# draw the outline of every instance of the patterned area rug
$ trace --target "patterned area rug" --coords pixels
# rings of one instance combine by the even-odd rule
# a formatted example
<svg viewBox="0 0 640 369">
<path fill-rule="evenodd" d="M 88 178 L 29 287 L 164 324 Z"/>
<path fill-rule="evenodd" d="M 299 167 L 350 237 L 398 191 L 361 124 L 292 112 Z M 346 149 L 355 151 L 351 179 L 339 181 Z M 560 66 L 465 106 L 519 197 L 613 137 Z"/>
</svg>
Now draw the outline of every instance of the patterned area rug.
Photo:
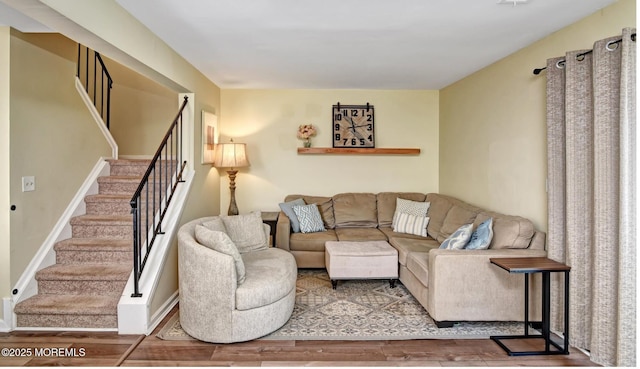
<svg viewBox="0 0 640 369">
<path fill-rule="evenodd" d="M 326 269 L 300 269 L 297 282 L 296 301 L 292 317 L 282 328 L 261 339 L 274 340 L 393 340 L 416 339 L 467 339 L 488 338 L 492 335 L 510 335 L 523 333 L 523 324 L 515 322 L 461 322 L 450 328 L 438 328 L 426 311 L 399 281 L 395 288 L 391 288 L 388 281 L 380 280 L 361 280 L 339 281 L 337 289 L 333 290 Z M 162 339 L 167 340 L 193 340 L 181 327 L 177 312 L 156 336 Z"/>
</svg>

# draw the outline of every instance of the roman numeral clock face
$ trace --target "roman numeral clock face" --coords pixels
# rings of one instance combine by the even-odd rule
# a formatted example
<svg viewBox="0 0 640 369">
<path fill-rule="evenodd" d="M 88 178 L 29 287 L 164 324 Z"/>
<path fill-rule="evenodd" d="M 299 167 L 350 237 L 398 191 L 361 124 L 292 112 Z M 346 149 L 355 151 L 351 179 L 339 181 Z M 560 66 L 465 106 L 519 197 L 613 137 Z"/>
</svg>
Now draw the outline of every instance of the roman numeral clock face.
<svg viewBox="0 0 640 369">
<path fill-rule="evenodd" d="M 374 109 L 372 105 L 334 105 L 332 110 L 333 122 L 333 148 L 375 148 L 374 133 Z"/>
</svg>

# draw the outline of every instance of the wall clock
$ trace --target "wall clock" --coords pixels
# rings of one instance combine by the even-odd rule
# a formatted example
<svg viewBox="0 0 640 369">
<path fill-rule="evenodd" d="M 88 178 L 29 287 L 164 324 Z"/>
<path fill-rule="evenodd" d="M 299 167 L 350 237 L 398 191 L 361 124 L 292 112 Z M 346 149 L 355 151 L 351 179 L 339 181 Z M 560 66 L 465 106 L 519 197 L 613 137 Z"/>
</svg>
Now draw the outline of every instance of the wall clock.
<svg viewBox="0 0 640 369">
<path fill-rule="evenodd" d="M 333 134 L 333 148 L 375 148 L 374 131 L 374 107 L 368 103 L 365 105 L 342 105 L 339 103 L 332 106 Z"/>
</svg>

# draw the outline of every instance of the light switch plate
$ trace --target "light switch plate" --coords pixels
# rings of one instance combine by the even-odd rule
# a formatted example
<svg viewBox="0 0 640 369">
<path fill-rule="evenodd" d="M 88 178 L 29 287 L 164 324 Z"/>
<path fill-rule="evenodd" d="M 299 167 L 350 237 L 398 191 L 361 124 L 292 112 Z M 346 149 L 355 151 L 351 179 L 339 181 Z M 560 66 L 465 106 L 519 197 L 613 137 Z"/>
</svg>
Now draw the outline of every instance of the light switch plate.
<svg viewBox="0 0 640 369">
<path fill-rule="evenodd" d="M 35 177 L 33 176 L 23 176 L 22 179 L 22 191 L 24 192 L 35 191 Z"/>
</svg>

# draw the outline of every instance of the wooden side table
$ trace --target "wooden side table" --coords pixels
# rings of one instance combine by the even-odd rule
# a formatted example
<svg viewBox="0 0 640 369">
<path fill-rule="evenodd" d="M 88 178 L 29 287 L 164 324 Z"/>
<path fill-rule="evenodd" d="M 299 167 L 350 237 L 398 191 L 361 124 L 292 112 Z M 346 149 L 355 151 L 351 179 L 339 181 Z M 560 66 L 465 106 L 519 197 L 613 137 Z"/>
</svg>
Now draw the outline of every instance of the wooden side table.
<svg viewBox="0 0 640 369">
<path fill-rule="evenodd" d="M 270 225 L 271 246 L 275 248 L 275 239 L 277 222 L 279 214 L 279 212 L 261 212 L 262 219 L 263 223 Z"/>
<path fill-rule="evenodd" d="M 490 262 L 511 273 L 523 273 L 525 277 L 524 290 L 525 317 L 524 335 L 496 336 L 489 337 L 503 348 L 510 356 L 569 354 L 569 273 L 571 268 L 566 265 L 544 257 L 523 257 L 521 258 L 490 258 Z M 564 348 L 550 339 L 550 272 L 563 272 L 565 285 L 564 292 Z M 529 275 L 534 273 L 542 273 L 542 334 L 529 334 Z M 536 351 L 512 351 L 501 341 L 509 339 L 544 339 L 544 350 Z M 556 350 L 551 350 L 552 345 Z"/>
</svg>

